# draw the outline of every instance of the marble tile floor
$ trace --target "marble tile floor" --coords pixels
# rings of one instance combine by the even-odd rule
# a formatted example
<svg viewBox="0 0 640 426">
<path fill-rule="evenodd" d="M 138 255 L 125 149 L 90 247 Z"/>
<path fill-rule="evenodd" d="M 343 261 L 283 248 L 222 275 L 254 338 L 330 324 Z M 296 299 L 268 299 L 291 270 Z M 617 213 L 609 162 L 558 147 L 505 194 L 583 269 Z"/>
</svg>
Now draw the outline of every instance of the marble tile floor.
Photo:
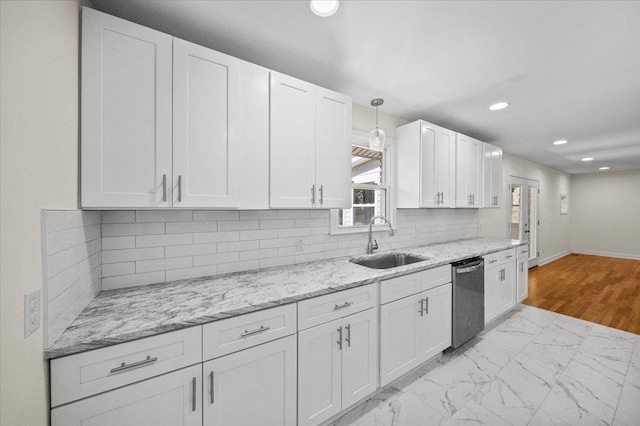
<svg viewBox="0 0 640 426">
<path fill-rule="evenodd" d="M 532 307 L 519 305 L 461 348 L 426 364 L 417 371 L 394 382 L 377 395 L 359 405 L 331 424 L 335 426 L 355 425 L 360 426 L 475 425 L 530 425 L 535 426 L 564 425 L 606 425 L 627 426 L 640 425 L 640 336 Z"/>
</svg>

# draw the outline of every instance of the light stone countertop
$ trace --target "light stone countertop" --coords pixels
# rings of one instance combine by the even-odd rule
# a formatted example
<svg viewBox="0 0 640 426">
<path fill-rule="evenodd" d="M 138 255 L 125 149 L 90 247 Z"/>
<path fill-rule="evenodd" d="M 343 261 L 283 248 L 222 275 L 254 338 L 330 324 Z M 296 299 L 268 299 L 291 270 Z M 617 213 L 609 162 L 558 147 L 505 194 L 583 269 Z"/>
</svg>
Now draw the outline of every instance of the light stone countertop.
<svg viewBox="0 0 640 426">
<path fill-rule="evenodd" d="M 480 256 L 525 244 L 516 240 L 488 238 L 476 238 L 392 251 L 409 253 L 429 258 L 422 262 L 384 270 L 372 269 L 349 262 L 348 257 L 225 275 L 183 280 L 101 292 L 84 310 L 53 345 L 44 351 L 44 358 L 50 359 L 109 346 L 146 337 L 302 300 L 452 263 L 469 257 Z"/>
</svg>

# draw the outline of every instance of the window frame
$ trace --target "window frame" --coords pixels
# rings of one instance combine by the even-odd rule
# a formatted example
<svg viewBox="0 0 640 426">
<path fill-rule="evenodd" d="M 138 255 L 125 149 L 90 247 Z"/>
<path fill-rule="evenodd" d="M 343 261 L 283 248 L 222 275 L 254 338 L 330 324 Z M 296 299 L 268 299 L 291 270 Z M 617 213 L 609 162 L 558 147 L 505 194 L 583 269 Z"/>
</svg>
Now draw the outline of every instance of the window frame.
<svg viewBox="0 0 640 426">
<path fill-rule="evenodd" d="M 380 189 L 385 189 L 387 202 L 386 211 L 386 217 L 391 221 L 393 229 L 397 230 L 396 216 L 396 193 L 395 189 L 396 175 L 395 161 L 396 153 L 396 140 L 387 136 L 382 158 L 383 181 L 386 185 L 371 185 L 350 183 L 352 190 L 355 188 Z M 330 209 L 330 218 L 329 235 L 359 234 L 368 232 L 368 226 L 344 227 L 339 227 L 339 209 Z M 368 136 L 368 132 L 352 129 L 351 145 L 354 145 L 369 148 Z M 372 228 L 373 232 L 388 232 L 388 225 L 386 224 L 374 224 Z"/>
</svg>

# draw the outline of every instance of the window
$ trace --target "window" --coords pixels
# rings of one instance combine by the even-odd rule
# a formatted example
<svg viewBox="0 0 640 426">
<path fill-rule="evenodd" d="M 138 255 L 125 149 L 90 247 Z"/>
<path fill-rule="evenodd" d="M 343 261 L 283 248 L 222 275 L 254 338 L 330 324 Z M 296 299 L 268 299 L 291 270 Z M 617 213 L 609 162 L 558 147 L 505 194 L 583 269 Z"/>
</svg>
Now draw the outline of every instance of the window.
<svg viewBox="0 0 640 426">
<path fill-rule="evenodd" d="M 391 191 L 392 171 L 392 160 L 395 144 L 388 137 L 384 152 L 372 150 L 368 148 L 368 135 L 364 132 L 354 131 L 352 144 L 352 172 L 351 176 L 352 192 L 352 207 L 348 209 L 332 210 L 331 215 L 331 234 L 364 232 L 368 231 L 369 223 L 373 217 L 380 215 L 388 217 L 395 226 L 395 209 L 392 203 Z M 386 229 L 386 225 L 379 219 L 374 223 L 374 228 Z"/>
</svg>

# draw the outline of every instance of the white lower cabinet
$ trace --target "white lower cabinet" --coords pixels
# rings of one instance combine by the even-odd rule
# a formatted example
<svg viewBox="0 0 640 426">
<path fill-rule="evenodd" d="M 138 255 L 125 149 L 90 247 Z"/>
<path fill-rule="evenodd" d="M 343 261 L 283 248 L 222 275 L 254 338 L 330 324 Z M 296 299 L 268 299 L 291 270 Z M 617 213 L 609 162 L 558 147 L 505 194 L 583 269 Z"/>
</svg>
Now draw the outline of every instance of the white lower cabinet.
<svg viewBox="0 0 640 426">
<path fill-rule="evenodd" d="M 520 302 L 527 298 L 529 293 L 528 288 L 528 244 L 517 249 L 516 279 L 517 295 L 517 301 Z"/>
<path fill-rule="evenodd" d="M 488 255 L 484 257 L 485 263 L 484 279 L 485 291 L 485 323 L 489 322 L 513 307 L 516 301 L 516 263 L 514 249 L 510 249 Z"/>
<path fill-rule="evenodd" d="M 202 425 L 202 365 L 196 365 L 72 403 L 51 409 L 51 426 L 193 426 Z"/>
<path fill-rule="evenodd" d="M 380 309 L 380 376 L 381 386 L 386 385 L 434 356 L 451 345 L 452 293 L 451 282 L 429 290 L 382 305 Z"/>
<path fill-rule="evenodd" d="M 344 409 L 374 392 L 378 386 L 378 309 L 373 308 L 325 323 L 299 332 L 298 339 L 298 425 L 316 425 L 338 413 Z"/>
<path fill-rule="evenodd" d="M 204 401 L 204 425 L 235 426 L 253 425 L 292 426 L 296 424 L 296 335 L 286 337 L 203 363 Z"/>
</svg>

